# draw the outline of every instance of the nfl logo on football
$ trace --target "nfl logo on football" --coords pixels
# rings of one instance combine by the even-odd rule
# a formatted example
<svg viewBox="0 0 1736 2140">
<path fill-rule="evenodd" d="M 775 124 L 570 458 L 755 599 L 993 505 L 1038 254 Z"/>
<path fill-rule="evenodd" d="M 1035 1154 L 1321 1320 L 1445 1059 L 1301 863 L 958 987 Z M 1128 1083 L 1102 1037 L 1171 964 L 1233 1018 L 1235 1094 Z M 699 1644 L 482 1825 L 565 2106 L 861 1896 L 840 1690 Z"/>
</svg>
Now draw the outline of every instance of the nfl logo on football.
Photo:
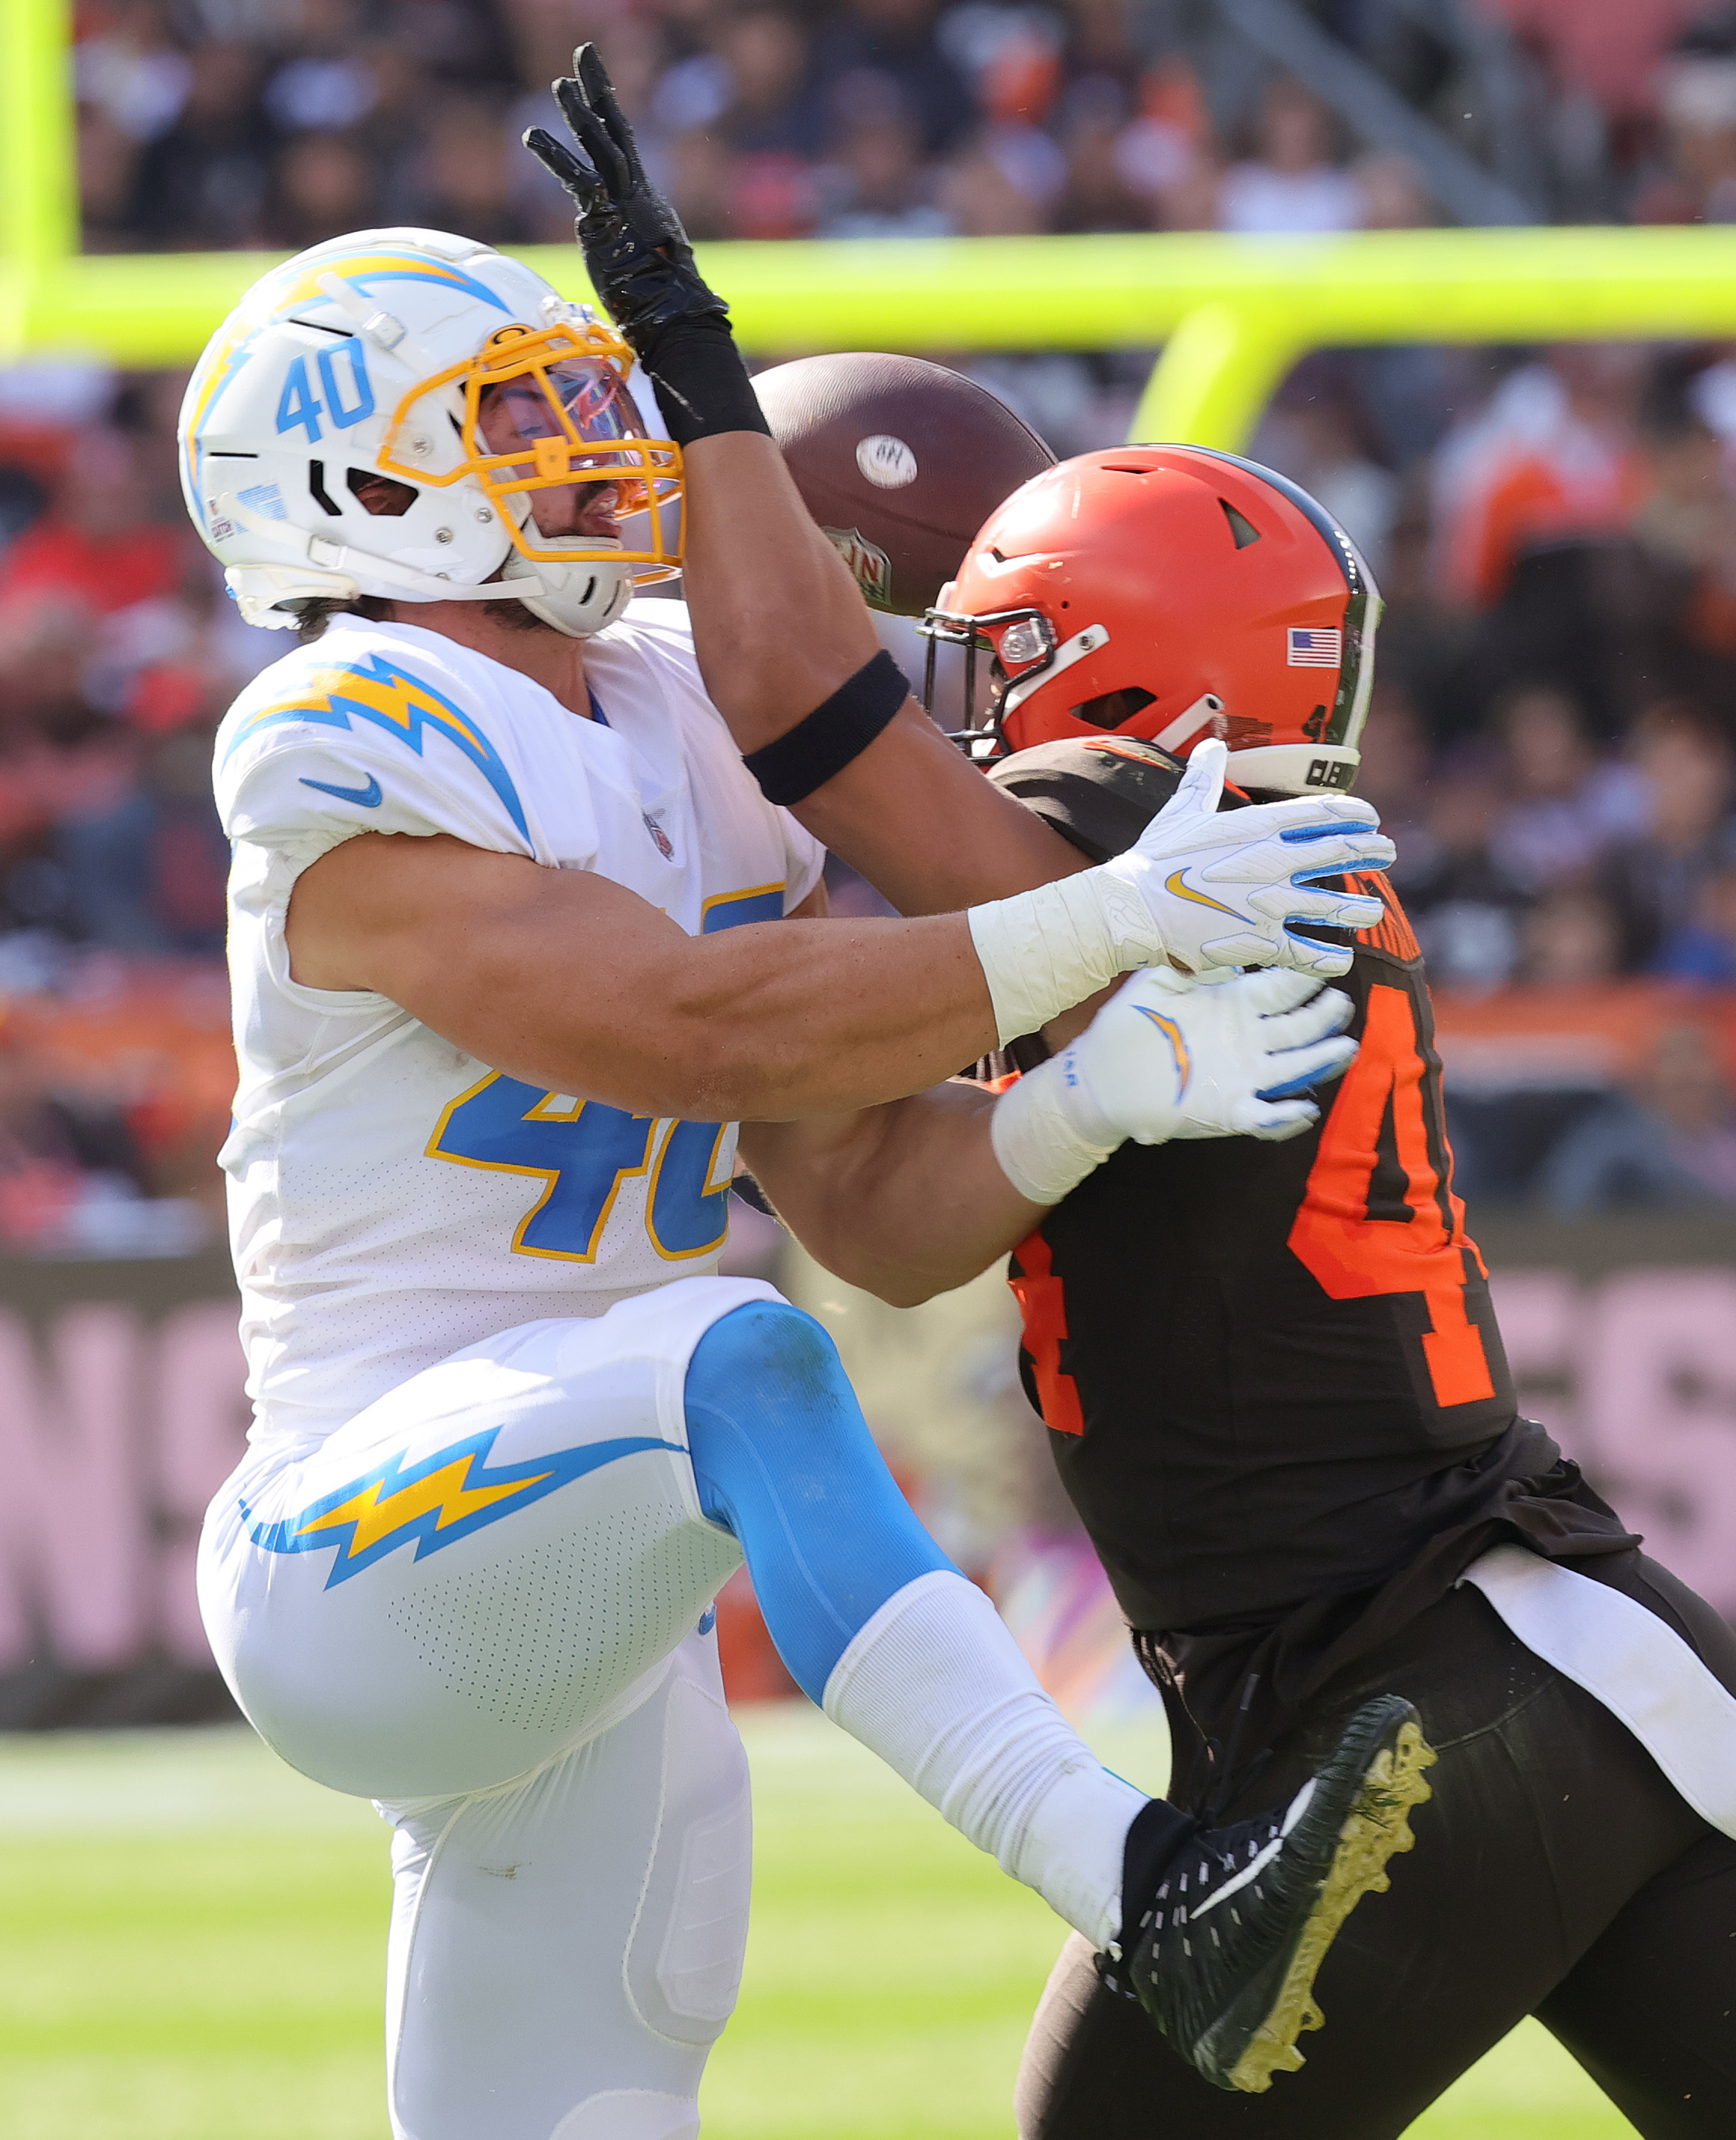
<svg viewBox="0 0 1736 2140">
<path fill-rule="evenodd" d="M 893 571 L 887 554 L 855 528 L 846 530 L 827 527 L 823 532 L 844 559 L 870 606 L 881 609 L 890 608 Z"/>
</svg>

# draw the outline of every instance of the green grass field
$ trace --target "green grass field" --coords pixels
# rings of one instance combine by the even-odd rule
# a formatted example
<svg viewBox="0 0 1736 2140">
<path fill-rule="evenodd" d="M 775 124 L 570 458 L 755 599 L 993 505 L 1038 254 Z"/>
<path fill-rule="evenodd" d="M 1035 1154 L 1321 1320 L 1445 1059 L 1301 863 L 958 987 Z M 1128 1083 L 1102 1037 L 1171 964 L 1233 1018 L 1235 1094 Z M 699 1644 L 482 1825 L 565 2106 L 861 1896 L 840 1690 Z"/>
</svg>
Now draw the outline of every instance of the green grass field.
<svg viewBox="0 0 1736 2140">
<path fill-rule="evenodd" d="M 0 2133 L 20 2140 L 387 2140 L 381 2102 L 379 2003 L 387 1891 L 385 1831 L 366 1807 L 322 1793 L 278 1765 L 248 1732 L 228 1730 L 0 1741 Z M 1010 2092 L 1025 2020 L 1060 1941 L 1056 1922 L 814 1711 L 794 1706 L 746 1715 L 759 1814 L 755 1925 L 740 2010 L 712 2061 L 705 2095 L 706 2140 L 1012 2140 Z M 1631 2132 L 1542 2031 L 1529 2026 L 1508 2040 L 1413 2129 L 1414 2140 L 1611 2140 Z M 1127 1773 L 1152 1774 L 1153 1747 L 1106 1740 L 1102 1750 Z"/>
</svg>

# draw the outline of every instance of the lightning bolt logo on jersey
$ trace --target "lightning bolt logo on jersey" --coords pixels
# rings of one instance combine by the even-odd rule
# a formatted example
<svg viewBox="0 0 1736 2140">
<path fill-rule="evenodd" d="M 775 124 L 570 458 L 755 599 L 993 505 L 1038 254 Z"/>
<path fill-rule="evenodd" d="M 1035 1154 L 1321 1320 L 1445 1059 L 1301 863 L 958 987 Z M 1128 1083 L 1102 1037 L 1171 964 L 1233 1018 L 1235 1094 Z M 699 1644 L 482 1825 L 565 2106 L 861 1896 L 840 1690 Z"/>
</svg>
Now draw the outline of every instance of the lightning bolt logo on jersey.
<svg viewBox="0 0 1736 2140">
<path fill-rule="evenodd" d="M 461 1441 L 408 1466 L 398 1453 L 289 1518 L 258 1524 L 243 1504 L 252 1539 L 263 1549 L 285 1554 L 337 1550 L 325 1588 L 348 1581 L 401 1547 L 415 1541 L 418 1561 L 507 1517 L 578 1478 L 632 1454 L 657 1450 L 680 1452 L 680 1445 L 650 1437 L 623 1437 L 555 1452 L 528 1463 L 489 1468 L 486 1460 L 500 1430 L 496 1427 Z"/>
<path fill-rule="evenodd" d="M 242 720 L 224 752 L 225 761 L 261 728 L 290 723 L 307 723 L 349 730 L 354 719 L 368 722 L 400 740 L 420 757 L 430 729 L 450 740 L 484 774 L 519 832 L 529 835 L 525 815 L 515 786 L 493 743 L 476 722 L 427 682 L 381 655 L 362 661 L 316 669 L 293 699 L 265 705 Z M 342 794 L 328 783 L 307 783 Z M 379 800 L 376 784 L 372 804 Z"/>
<path fill-rule="evenodd" d="M 516 868 L 604 876 L 695 937 L 776 921 L 809 894 L 824 859 L 817 844 L 760 795 L 702 688 L 682 606 L 658 600 L 585 644 L 584 672 L 607 723 L 585 718 L 517 672 L 423 629 L 342 616 L 249 686 L 224 721 L 216 746 L 216 798 L 235 852 L 230 881 L 230 956 L 240 1082 L 224 1151 L 251 1387 L 263 1420 L 316 1438 L 425 1367 L 501 1330 L 546 1318 L 594 1316 L 633 1293 L 714 1270 L 727 1234 L 735 1126 L 640 1115 L 487 1059 L 491 1032 L 438 1033 L 386 994 L 310 989 L 291 970 L 288 919 L 299 876 L 354 837 L 430 840 L 514 858 Z M 582 946 L 552 955 L 546 985 L 578 1038 L 585 1030 Z M 382 1519 L 372 1504 L 353 1512 L 360 1553 Z M 330 1529 L 312 1530 L 297 1551 L 332 1542 Z"/>
</svg>

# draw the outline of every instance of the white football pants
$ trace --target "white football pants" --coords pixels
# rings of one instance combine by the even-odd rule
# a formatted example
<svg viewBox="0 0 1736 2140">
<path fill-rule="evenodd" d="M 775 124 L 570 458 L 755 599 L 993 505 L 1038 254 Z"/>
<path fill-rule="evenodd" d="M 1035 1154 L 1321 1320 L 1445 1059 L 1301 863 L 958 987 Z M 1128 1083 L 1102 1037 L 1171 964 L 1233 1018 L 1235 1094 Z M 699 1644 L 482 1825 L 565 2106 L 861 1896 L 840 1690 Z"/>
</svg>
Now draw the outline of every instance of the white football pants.
<svg viewBox="0 0 1736 2140">
<path fill-rule="evenodd" d="M 709 1607 L 742 1557 L 735 1539 L 702 1517 L 686 1444 L 682 1392 L 691 1350 L 719 1317 L 775 1292 L 757 1281 L 696 1277 L 617 1305 L 600 1318 L 528 1323 L 425 1370 L 313 1447 L 258 1446 L 215 1497 L 200 1544 L 199 1599 L 217 1660 L 243 1711 L 283 1758 L 322 1784 L 375 1799 L 396 1829 L 388 2014 L 390 2106 L 396 2140 L 693 2140 L 703 2062 L 735 2000 L 748 1920 L 750 1825 L 745 1759 L 725 1707 Z"/>
</svg>

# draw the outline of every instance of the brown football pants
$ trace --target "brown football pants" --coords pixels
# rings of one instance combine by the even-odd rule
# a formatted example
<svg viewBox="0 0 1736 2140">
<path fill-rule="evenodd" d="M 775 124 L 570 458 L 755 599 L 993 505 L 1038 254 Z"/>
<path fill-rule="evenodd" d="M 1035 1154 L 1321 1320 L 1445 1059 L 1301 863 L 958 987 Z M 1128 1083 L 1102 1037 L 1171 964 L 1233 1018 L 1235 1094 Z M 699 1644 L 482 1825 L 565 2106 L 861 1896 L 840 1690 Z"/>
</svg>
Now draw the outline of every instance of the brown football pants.
<svg viewBox="0 0 1736 2140">
<path fill-rule="evenodd" d="M 1332 1682 L 1224 1818 L 1238 1819 L 1289 1798 L 1356 1705 L 1379 1692 L 1402 1692 L 1416 1703 L 1440 1760 L 1429 1773 L 1434 1798 L 1413 1812 L 1415 1851 L 1391 1861 L 1391 1892 L 1363 1897 L 1327 1956 L 1314 1988 L 1326 2024 L 1299 2040 L 1307 2064 L 1258 2097 L 1225 2093 L 1207 2084 L 1168 2049 L 1138 2008 L 1099 1985 L 1084 1941 L 1070 1939 L 1045 1990 L 1025 2052 L 1016 2096 L 1021 2140 L 1389 2140 L 1525 2015 L 1537 2015 L 1647 2140 L 1729 2140 L 1736 2132 L 1736 1842 L 1710 1828 L 1679 1798 L 1636 1740 L 1592 1699 L 1522 1647 L 1478 1593 L 1465 1588 L 1444 1598 L 1392 1642 Z"/>
</svg>

